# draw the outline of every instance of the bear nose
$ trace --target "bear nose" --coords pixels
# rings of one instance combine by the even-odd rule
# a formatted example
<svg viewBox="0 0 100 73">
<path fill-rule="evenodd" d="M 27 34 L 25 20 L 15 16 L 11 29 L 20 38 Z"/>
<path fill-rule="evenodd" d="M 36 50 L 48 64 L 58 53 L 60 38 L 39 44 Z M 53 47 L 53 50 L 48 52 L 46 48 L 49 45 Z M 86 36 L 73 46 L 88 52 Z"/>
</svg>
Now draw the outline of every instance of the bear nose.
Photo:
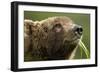
<svg viewBox="0 0 100 73">
<path fill-rule="evenodd" d="M 76 26 L 75 29 L 75 33 L 79 33 L 77 34 L 82 35 L 83 29 L 81 26 Z"/>
</svg>

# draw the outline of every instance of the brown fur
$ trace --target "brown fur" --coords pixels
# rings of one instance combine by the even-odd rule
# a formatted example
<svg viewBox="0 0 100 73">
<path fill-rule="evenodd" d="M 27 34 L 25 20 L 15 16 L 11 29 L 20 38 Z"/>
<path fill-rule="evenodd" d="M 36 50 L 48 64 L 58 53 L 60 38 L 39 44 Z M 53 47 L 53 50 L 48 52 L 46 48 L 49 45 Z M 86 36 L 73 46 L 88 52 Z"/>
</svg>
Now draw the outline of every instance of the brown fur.
<svg viewBox="0 0 100 73">
<path fill-rule="evenodd" d="M 31 20 L 25 20 L 24 23 L 25 24 L 24 29 L 24 34 L 25 34 L 24 38 L 24 42 L 25 54 L 26 52 L 30 53 L 32 58 L 38 58 L 35 60 L 50 60 L 65 59 L 70 59 L 70 57 L 72 54 L 72 53 L 76 47 L 78 43 L 79 40 L 75 40 L 74 42 L 74 38 L 75 36 L 73 32 L 72 31 L 73 26 L 74 28 L 74 24 L 73 22 L 70 18 L 62 16 L 58 16 L 60 17 L 51 17 L 41 21 L 35 21 L 35 22 Z"/>
</svg>

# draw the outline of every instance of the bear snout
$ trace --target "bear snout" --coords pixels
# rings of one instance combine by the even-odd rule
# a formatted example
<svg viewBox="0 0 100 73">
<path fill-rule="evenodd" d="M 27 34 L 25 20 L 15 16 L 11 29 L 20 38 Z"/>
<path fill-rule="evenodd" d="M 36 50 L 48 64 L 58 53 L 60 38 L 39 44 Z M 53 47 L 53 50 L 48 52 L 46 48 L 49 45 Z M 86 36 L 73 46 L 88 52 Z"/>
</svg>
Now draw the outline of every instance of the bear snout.
<svg viewBox="0 0 100 73">
<path fill-rule="evenodd" d="M 81 36 L 83 32 L 83 30 L 82 26 L 76 25 L 74 28 L 75 35 L 76 34 Z"/>
</svg>

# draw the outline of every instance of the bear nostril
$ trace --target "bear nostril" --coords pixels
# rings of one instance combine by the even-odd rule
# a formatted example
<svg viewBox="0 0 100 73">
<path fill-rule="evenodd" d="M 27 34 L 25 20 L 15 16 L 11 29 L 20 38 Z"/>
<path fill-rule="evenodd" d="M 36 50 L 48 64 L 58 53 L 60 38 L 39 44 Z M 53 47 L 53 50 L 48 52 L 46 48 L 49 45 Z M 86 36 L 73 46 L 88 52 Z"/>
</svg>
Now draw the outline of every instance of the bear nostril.
<svg viewBox="0 0 100 73">
<path fill-rule="evenodd" d="M 77 27 L 75 31 L 76 32 L 81 35 L 82 35 L 83 30 L 82 27 Z"/>
</svg>

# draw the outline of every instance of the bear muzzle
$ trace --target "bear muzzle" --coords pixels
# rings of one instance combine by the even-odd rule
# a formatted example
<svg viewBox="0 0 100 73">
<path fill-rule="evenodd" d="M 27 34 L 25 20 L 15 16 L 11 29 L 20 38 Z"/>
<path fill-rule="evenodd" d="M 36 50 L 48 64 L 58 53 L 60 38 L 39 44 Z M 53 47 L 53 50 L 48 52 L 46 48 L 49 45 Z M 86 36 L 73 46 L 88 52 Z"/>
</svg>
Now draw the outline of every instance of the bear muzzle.
<svg viewBox="0 0 100 73">
<path fill-rule="evenodd" d="M 83 33 L 83 30 L 82 26 L 78 25 L 74 26 L 73 30 L 74 28 L 74 34 L 75 32 L 76 36 L 81 37 Z"/>
</svg>

